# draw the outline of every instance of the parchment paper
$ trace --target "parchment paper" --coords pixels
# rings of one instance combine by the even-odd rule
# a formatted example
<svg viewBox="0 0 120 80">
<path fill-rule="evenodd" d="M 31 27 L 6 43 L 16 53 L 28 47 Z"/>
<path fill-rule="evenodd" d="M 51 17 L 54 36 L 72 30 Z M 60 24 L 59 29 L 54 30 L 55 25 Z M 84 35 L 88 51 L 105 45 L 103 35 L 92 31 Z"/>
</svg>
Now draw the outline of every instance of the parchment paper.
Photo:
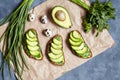
<svg viewBox="0 0 120 80">
<path fill-rule="evenodd" d="M 72 54 L 71 49 L 70 51 L 66 43 L 66 39 L 69 32 L 73 30 L 79 30 L 83 37 L 85 41 L 91 50 L 93 55 L 93 57 L 99 54 L 112 46 L 113 46 L 114 42 L 112 38 L 108 32 L 109 31 L 105 30 L 97 37 L 91 32 L 87 33 L 88 34 L 84 33 L 83 29 L 81 22 L 82 24 L 82 16 L 86 15 L 85 14 L 85 11 L 80 7 L 72 3 L 68 0 L 47 0 L 47 1 L 34 8 L 34 11 L 33 11 L 36 15 L 36 20 L 33 22 L 27 22 L 26 26 L 26 30 L 33 28 L 37 30 L 39 40 L 41 48 L 44 56 L 42 61 L 38 61 L 28 57 L 25 53 L 25 56 L 26 60 L 29 67 L 29 70 L 25 69 L 25 70 L 23 73 L 23 80 L 54 80 L 62 75 L 66 72 L 71 70 L 79 66 L 89 60 L 90 59 L 83 59 L 76 56 Z M 63 38 L 63 47 L 65 58 L 65 64 L 62 66 L 56 66 L 50 63 L 46 57 L 45 55 L 46 45 L 51 38 L 52 37 L 45 37 L 42 33 L 44 29 L 51 29 L 53 33 L 53 37 L 56 34 L 60 34 Z M 73 25 L 72 28 L 68 29 L 64 29 L 59 27 L 55 24 L 51 18 L 51 10 L 55 5 L 59 5 L 63 6 L 67 9 L 70 14 L 70 16 L 72 20 Z M 45 14 L 48 16 L 48 20 L 49 20 L 47 24 L 42 24 L 40 21 L 40 17 Z M 1 35 L 5 29 L 7 25 L 7 23 L 0 28 L 0 37 Z M 84 1 L 89 4 L 89 1 L 87 0 Z M 1 49 L 1 45 L 0 47 Z"/>
</svg>

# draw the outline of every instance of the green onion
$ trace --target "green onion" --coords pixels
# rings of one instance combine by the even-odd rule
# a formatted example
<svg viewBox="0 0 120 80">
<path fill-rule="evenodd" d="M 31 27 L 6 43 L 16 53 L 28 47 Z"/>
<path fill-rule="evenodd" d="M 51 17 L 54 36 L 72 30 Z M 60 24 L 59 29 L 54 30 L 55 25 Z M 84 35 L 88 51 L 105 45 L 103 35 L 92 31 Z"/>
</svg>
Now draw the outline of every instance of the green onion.
<svg viewBox="0 0 120 80">
<path fill-rule="evenodd" d="M 22 80 L 22 75 L 24 68 L 24 67 L 28 68 L 26 64 L 26 63 L 23 52 L 22 51 L 23 47 L 22 46 L 23 38 L 25 29 L 25 25 L 27 18 L 29 9 L 34 1 L 35 0 L 23 0 L 19 7 L 9 15 L 2 21 L 0 22 L 0 26 L 8 22 L 9 20 L 9 24 L 5 31 L 0 38 L 0 43 L 3 39 L 2 54 L 3 52 L 2 59 L 2 64 L 0 68 L 0 72 L 1 70 L 3 75 L 4 74 L 4 65 L 7 61 L 8 64 L 8 68 L 10 73 L 10 65 L 12 64 L 15 71 L 18 77 L 18 80 Z M 3 76 L 3 80 L 4 80 L 4 76 Z"/>
<path fill-rule="evenodd" d="M 91 9 L 90 8 L 90 6 L 86 4 L 86 3 L 80 0 L 70 0 L 76 4 L 81 6 L 87 10 Z"/>
</svg>

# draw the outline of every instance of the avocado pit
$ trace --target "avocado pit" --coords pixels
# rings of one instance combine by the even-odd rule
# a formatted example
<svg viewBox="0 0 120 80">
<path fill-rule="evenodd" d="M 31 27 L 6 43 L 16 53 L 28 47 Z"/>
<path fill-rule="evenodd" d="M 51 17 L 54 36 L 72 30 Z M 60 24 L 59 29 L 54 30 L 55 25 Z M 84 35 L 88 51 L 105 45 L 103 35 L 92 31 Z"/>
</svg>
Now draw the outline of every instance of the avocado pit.
<svg viewBox="0 0 120 80">
<path fill-rule="evenodd" d="M 62 10 L 58 10 L 55 14 L 55 16 L 58 20 L 63 21 L 65 21 L 66 17 L 65 11 L 64 13 Z"/>
</svg>

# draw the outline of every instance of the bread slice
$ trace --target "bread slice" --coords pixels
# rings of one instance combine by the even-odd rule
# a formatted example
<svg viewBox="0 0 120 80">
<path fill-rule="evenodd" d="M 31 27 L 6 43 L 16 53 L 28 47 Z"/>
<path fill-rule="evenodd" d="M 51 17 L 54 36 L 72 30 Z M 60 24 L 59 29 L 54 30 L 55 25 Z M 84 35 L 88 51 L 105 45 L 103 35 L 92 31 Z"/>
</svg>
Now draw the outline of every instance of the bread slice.
<svg viewBox="0 0 120 80">
<path fill-rule="evenodd" d="M 62 39 L 62 36 L 58 34 L 53 37 L 53 38 L 49 40 L 49 42 L 47 43 L 47 46 L 46 46 L 46 55 L 48 59 L 53 64 L 57 66 L 61 66 L 64 65 L 65 62 L 64 52 L 63 52 L 63 39 Z M 61 46 L 59 49 L 56 49 L 52 46 L 52 44 L 55 44 L 56 45 L 53 41 L 54 39 L 56 39 L 56 37 L 60 37 L 61 44 L 59 42 L 57 44 L 60 44 L 56 46 Z M 62 57 L 63 60 L 62 61 L 61 63 L 58 61 L 57 60 L 60 60 L 60 58 Z M 53 58 L 51 59 L 50 53 L 53 54 Z M 55 50 L 55 52 L 51 51 L 51 48 L 53 48 Z M 62 53 L 59 52 L 62 51 Z M 60 54 L 61 56 L 59 57 Z M 58 53 L 56 53 L 58 51 Z M 52 61 L 55 60 L 55 61 Z M 61 45 L 62 45 L 62 46 Z M 62 55 L 61 54 L 62 54 Z M 54 58 L 54 59 L 53 58 Z M 53 60 L 52 59 L 53 59 Z"/>
<path fill-rule="evenodd" d="M 68 44 L 69 47 L 73 54 L 79 57 L 84 59 L 91 58 L 92 57 L 92 53 L 90 49 L 86 43 L 84 39 L 78 30 L 74 30 L 70 32 L 67 40 Z M 70 42 L 69 41 L 70 37 L 70 33 L 74 31 L 77 31 L 80 35 L 83 41 L 84 44 L 85 42 L 85 44 L 89 50 L 89 56 L 87 57 L 82 57 L 81 55 L 77 55 L 79 54 L 75 51 L 77 50 L 74 50 L 71 46 Z"/>
<path fill-rule="evenodd" d="M 42 60 L 43 59 L 43 55 L 40 45 L 38 37 L 38 35 L 35 29 L 28 29 L 30 30 L 26 31 L 24 36 L 23 43 L 23 47 L 25 52 L 29 57 L 34 59 L 37 60 Z M 26 35 L 30 32 L 28 31 L 32 31 L 36 34 L 31 36 L 33 36 L 33 37 L 30 37 L 29 41 L 27 37 Z M 29 48 L 30 46 L 32 49 L 31 51 Z M 28 44 L 27 39 L 29 42 Z M 34 38 L 32 38 L 35 37 L 35 41 Z M 35 43 L 37 44 L 34 44 Z M 28 48 L 28 46 L 29 46 L 29 47 Z M 35 50 L 35 48 L 36 48 L 36 49 Z M 33 53 L 33 54 L 32 55 L 32 53 Z"/>
</svg>

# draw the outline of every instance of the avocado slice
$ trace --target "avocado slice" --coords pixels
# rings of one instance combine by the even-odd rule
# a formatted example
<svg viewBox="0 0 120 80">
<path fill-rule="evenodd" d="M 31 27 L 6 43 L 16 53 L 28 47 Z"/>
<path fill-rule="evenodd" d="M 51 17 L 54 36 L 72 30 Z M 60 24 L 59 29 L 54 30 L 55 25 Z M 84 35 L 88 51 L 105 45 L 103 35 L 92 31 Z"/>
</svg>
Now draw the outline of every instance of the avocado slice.
<svg viewBox="0 0 120 80">
<path fill-rule="evenodd" d="M 58 50 L 61 49 L 62 49 L 62 45 L 57 45 L 53 43 L 51 43 L 51 47 L 53 47 L 53 48 Z"/>
<path fill-rule="evenodd" d="M 24 42 L 25 42 L 24 45 L 24 49 L 26 53 L 27 55 L 28 53 L 28 56 L 32 57 L 32 58 L 41 60 L 43 56 L 42 53 L 39 43 L 37 35 L 37 33 L 34 29 L 30 29 L 25 33 Z"/>
<path fill-rule="evenodd" d="M 81 45 L 79 46 L 71 46 L 73 50 L 78 51 L 78 50 L 82 50 L 84 48 L 85 44 L 86 43 L 81 43 Z"/>
<path fill-rule="evenodd" d="M 53 42 L 54 44 L 58 45 L 62 45 L 62 42 L 55 38 L 54 37 Z"/>
<path fill-rule="evenodd" d="M 36 59 L 42 59 L 42 56 L 39 54 L 43 54 L 41 52 L 37 51 L 28 51 L 28 55 L 33 58 Z M 38 52 L 39 52 L 39 53 L 38 54 Z"/>
<path fill-rule="evenodd" d="M 57 55 L 55 55 L 55 54 L 51 52 L 52 53 L 48 53 L 48 54 L 51 60 L 51 57 L 53 59 L 57 59 L 61 57 L 62 55 L 62 53 Z"/>
<path fill-rule="evenodd" d="M 51 61 L 57 63 L 55 64 L 59 64 L 61 61 L 63 64 L 64 60 L 64 57 L 62 55 L 60 58 L 56 59 L 50 58 Z"/>
<path fill-rule="evenodd" d="M 72 25 L 71 19 L 69 14 L 66 8 L 65 8 L 61 6 L 55 6 L 52 10 L 52 17 L 55 23 L 61 27 L 64 28 L 70 28 Z"/>
<path fill-rule="evenodd" d="M 91 53 L 88 51 L 87 50 L 84 54 L 80 55 L 82 58 L 87 58 L 91 57 Z"/>
<path fill-rule="evenodd" d="M 81 50 L 76 50 L 76 53 L 79 55 L 85 54 L 87 52 L 88 48 L 86 47 L 85 47 Z"/>
<path fill-rule="evenodd" d="M 57 55 L 61 54 L 62 53 L 64 52 L 60 49 L 61 50 L 57 50 L 52 47 L 50 49 L 52 53 L 56 54 Z"/>
<path fill-rule="evenodd" d="M 36 38 L 36 31 L 35 33 L 32 29 L 32 31 L 28 31 L 30 32 L 28 33 L 30 37 L 34 38 L 35 36 Z"/>
<path fill-rule="evenodd" d="M 70 37 L 72 41 L 76 42 L 80 41 L 80 38 L 77 38 L 73 37 L 73 33 L 74 32 L 70 33 Z"/>
<path fill-rule="evenodd" d="M 69 39 L 70 45 L 75 46 L 80 46 L 80 45 L 82 42 L 81 41 L 77 42 L 72 41 L 74 40 Z"/>
<path fill-rule="evenodd" d="M 27 39 L 26 41 L 28 45 L 33 46 L 39 45 L 38 44 L 38 42 L 36 41 L 31 41 Z"/>
<path fill-rule="evenodd" d="M 27 45 L 28 49 L 31 50 L 38 50 L 39 48 L 39 46 L 33 46 Z"/>
<path fill-rule="evenodd" d="M 33 51 L 29 51 L 32 56 L 36 56 L 35 57 L 40 55 L 40 51 L 39 50 L 35 50 Z"/>
<path fill-rule="evenodd" d="M 73 37 L 75 38 L 79 38 L 77 39 L 81 38 L 81 36 L 76 30 L 74 31 L 73 32 Z"/>
<path fill-rule="evenodd" d="M 74 51 L 78 54 L 77 55 L 83 58 L 87 58 L 91 57 L 91 53 L 88 47 L 86 45 L 82 50 L 79 50 L 77 51 L 78 50 Z"/>
<path fill-rule="evenodd" d="M 29 34 L 26 34 L 26 38 L 31 41 L 37 41 L 37 37 L 32 38 Z"/>
</svg>

